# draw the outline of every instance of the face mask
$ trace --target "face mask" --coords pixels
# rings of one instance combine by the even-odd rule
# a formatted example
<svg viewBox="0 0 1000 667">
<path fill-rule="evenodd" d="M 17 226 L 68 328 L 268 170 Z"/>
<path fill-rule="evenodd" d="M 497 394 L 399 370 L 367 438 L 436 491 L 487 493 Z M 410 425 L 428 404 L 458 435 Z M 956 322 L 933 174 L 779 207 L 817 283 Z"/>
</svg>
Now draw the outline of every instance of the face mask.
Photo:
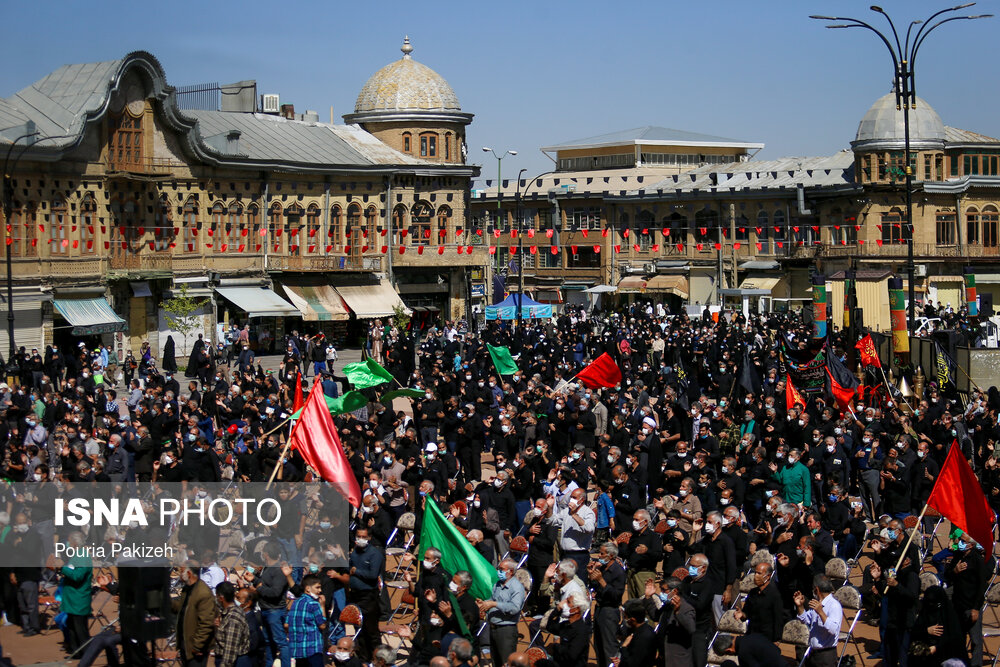
<svg viewBox="0 0 1000 667">
<path fill-rule="evenodd" d="M 502 582 L 506 580 L 507 578 L 507 571 L 502 569 L 498 571 L 498 580 Z"/>
<path fill-rule="evenodd" d="M 704 527 L 704 532 L 709 535 L 714 534 L 714 533 L 716 529 L 716 525 L 712 523 L 706 523 Z"/>
<path fill-rule="evenodd" d="M 866 444 L 870 444 L 872 440 L 872 438 L 870 437 L 864 437 L 863 439 L 863 443 Z"/>
<path fill-rule="evenodd" d="M 670 600 L 670 596 L 667 593 L 661 592 L 657 595 L 663 604 L 667 604 Z"/>
<path fill-rule="evenodd" d="M 699 573 L 699 568 L 690 564 L 688 567 L 688 572 L 690 577 L 694 578 L 698 577 Z"/>
<path fill-rule="evenodd" d="M 796 555 L 801 558 L 805 556 L 805 551 L 802 549 L 796 549 Z"/>
<path fill-rule="evenodd" d="M 571 614 L 570 609 L 567 607 L 563 607 L 561 611 L 560 616 L 561 620 L 565 620 L 564 621 L 569 619 Z"/>
<path fill-rule="evenodd" d="M 349 660 L 351 656 L 349 652 L 343 651 L 335 651 L 334 656 L 335 660 L 341 662 L 345 662 Z"/>
<path fill-rule="evenodd" d="M 473 507 L 478 508 L 481 506 L 481 502 L 480 500 L 476 500 L 472 502 Z"/>
<path fill-rule="evenodd" d="M 638 532 L 642 530 L 642 524 L 641 522 L 637 520 L 633 520 L 632 525 L 635 532 Z"/>
<path fill-rule="evenodd" d="M 505 424 L 501 426 L 502 432 L 507 433 L 510 431 L 510 426 Z"/>
<path fill-rule="evenodd" d="M 427 453 L 426 457 L 428 461 L 433 461 L 436 457 L 436 452 L 430 452 L 428 453 Z"/>
<path fill-rule="evenodd" d="M 252 566 L 247 566 L 246 568 L 246 572 L 249 574 L 253 575 L 255 572 L 255 568 Z"/>
<path fill-rule="evenodd" d="M 449 591 L 454 594 L 458 594 L 459 590 L 459 586 L 453 581 L 451 581 L 448 585 Z"/>
<path fill-rule="evenodd" d="M 314 574 L 318 572 L 320 567 L 316 564 L 314 563 L 309 565 L 309 572 Z"/>
<path fill-rule="evenodd" d="M 424 568 L 430 570 L 434 569 L 435 565 L 433 561 L 425 559 L 423 562 Z"/>
<path fill-rule="evenodd" d="M 679 496 L 683 498 L 684 497 L 686 497 L 689 493 L 690 492 L 686 489 L 680 489 L 679 492 Z"/>
<path fill-rule="evenodd" d="M 959 551 L 963 551 L 967 550 L 968 546 L 968 545 L 965 541 L 961 540 L 959 540 L 956 545 L 956 550 Z"/>
<path fill-rule="evenodd" d="M 14 526 L 15 533 L 16 532 L 21 533 L 25 533 L 27 532 L 29 527 L 28 524 L 18 524 Z"/>
<path fill-rule="evenodd" d="M 443 625 L 443 620 L 436 616 L 431 616 L 430 621 L 431 625 L 435 626 L 439 626 Z"/>
<path fill-rule="evenodd" d="M 828 497 L 829 502 L 834 503 L 838 501 L 839 499 L 837 495 L 833 494 L 829 494 Z"/>
<path fill-rule="evenodd" d="M 360 538 L 356 540 L 356 547 L 359 549 L 364 549 L 369 544 L 369 540 L 364 538 Z"/>
<path fill-rule="evenodd" d="M 678 452 L 677 454 L 678 458 L 680 458 L 682 459 L 687 457 L 687 452 Z"/>
<path fill-rule="evenodd" d="M 832 453 L 836 450 L 836 446 L 834 445 L 828 445 L 826 448 L 828 452 Z"/>
<path fill-rule="evenodd" d="M 783 526 L 787 523 L 787 520 L 785 516 L 779 516 L 777 519 L 777 524 Z"/>
<path fill-rule="evenodd" d="M 893 541 L 897 539 L 898 533 L 895 529 L 889 529 L 888 532 L 888 540 Z"/>
<path fill-rule="evenodd" d="M 780 451 L 775 454 L 776 459 L 780 460 L 784 458 L 784 452 L 780 452 Z"/>
<path fill-rule="evenodd" d="M 917 454 L 918 458 L 922 458 L 921 459 L 925 457 L 926 453 L 925 451 L 918 451 Z"/>
<path fill-rule="evenodd" d="M 728 505 L 732 502 L 730 498 L 720 498 L 720 504 L 725 505 L 723 506 Z"/>
<path fill-rule="evenodd" d="M 164 463 L 168 465 L 172 464 L 173 462 L 173 458 L 169 456 L 165 456 L 164 459 Z"/>
<path fill-rule="evenodd" d="M 328 530 L 331 526 L 331 522 L 326 521 L 322 521 L 319 525 L 322 530 Z"/>
<path fill-rule="evenodd" d="M 677 523 L 677 519 L 668 519 L 667 522 L 668 527 L 672 527 L 670 528 L 676 527 Z"/>
</svg>

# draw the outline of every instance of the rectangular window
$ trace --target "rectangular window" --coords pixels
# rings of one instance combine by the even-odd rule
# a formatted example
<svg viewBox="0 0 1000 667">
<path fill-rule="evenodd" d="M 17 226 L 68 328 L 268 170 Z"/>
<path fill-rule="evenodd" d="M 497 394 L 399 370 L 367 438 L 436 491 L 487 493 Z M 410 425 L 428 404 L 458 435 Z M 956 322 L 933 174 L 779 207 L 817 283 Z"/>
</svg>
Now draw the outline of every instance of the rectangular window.
<svg viewBox="0 0 1000 667">
<path fill-rule="evenodd" d="M 450 155 L 451 149 L 451 135 L 446 133 L 445 138 L 445 159 L 450 161 L 451 157 Z"/>
<path fill-rule="evenodd" d="M 436 157 L 436 135 L 432 135 L 428 137 L 428 157 Z"/>
<path fill-rule="evenodd" d="M 562 268 L 562 258 L 561 251 L 553 255 L 551 251 L 551 246 L 540 246 L 539 251 L 542 255 L 541 266 L 544 268 Z"/>
<path fill-rule="evenodd" d="M 959 175 L 959 164 L 957 156 L 948 156 L 950 170 L 949 171 L 951 177 L 956 177 Z"/>
<path fill-rule="evenodd" d="M 971 211 L 967 213 L 967 223 L 966 244 L 979 244 L 979 217 L 978 212 Z"/>
<path fill-rule="evenodd" d="M 425 135 L 420 138 L 420 153 L 421 157 L 426 157 L 428 154 L 428 139 Z"/>
<path fill-rule="evenodd" d="M 600 258 L 599 254 L 595 253 L 592 248 L 577 247 L 577 254 L 573 254 L 571 250 L 567 256 L 568 268 L 600 268 Z"/>
<path fill-rule="evenodd" d="M 888 170 L 886 162 L 885 154 L 879 154 L 877 157 L 877 166 L 878 180 L 881 181 L 886 180 L 888 176 Z"/>
<path fill-rule="evenodd" d="M 925 153 L 924 158 L 924 180 L 927 181 L 932 180 L 932 167 L 931 156 Z"/>
<path fill-rule="evenodd" d="M 939 211 L 936 214 L 936 241 L 938 246 L 953 246 L 956 242 L 956 218 L 954 213 Z"/>
<path fill-rule="evenodd" d="M 934 179 L 939 181 L 943 179 L 943 156 L 940 154 L 936 154 L 934 160 Z"/>
<path fill-rule="evenodd" d="M 408 135 L 404 135 L 403 140 L 403 151 L 407 153 L 411 152 L 411 137 Z"/>
</svg>

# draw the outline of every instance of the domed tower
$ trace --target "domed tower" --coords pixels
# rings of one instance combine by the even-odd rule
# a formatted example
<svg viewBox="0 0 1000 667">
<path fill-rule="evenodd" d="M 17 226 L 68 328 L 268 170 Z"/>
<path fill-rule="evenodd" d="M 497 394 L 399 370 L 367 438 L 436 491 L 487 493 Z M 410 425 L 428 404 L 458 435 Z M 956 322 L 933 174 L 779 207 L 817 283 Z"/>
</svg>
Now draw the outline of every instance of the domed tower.
<svg viewBox="0 0 1000 667">
<path fill-rule="evenodd" d="M 861 183 L 890 183 L 901 182 L 905 177 L 905 166 L 903 155 L 905 148 L 904 113 L 902 109 L 897 109 L 895 94 L 891 92 L 876 101 L 865 114 L 860 123 L 854 140 L 851 144 L 856 157 L 857 177 Z M 910 136 L 910 160 L 914 180 L 940 180 L 942 176 L 945 141 L 945 128 L 936 111 L 922 99 L 917 98 L 915 107 L 909 110 Z"/>
<path fill-rule="evenodd" d="M 425 160 L 450 164 L 465 164 L 465 128 L 472 120 L 473 114 L 462 112 L 458 99 L 448 82 L 432 69 L 412 59 L 413 48 L 407 35 L 401 48 L 402 58 L 382 68 L 369 79 L 360 92 L 353 113 L 343 116 L 346 123 L 359 124 L 382 142 L 406 154 Z"/>
</svg>

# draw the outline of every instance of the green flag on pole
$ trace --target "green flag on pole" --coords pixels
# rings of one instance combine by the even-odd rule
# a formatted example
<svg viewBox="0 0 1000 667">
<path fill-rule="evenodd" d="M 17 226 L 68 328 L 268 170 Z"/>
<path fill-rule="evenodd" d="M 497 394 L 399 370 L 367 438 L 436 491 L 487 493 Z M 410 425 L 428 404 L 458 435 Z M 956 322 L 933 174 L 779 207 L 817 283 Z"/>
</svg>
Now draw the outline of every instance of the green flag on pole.
<svg viewBox="0 0 1000 667">
<path fill-rule="evenodd" d="M 492 359 L 497 371 L 501 375 L 513 375 L 519 370 L 510 353 L 509 349 L 504 346 L 493 346 L 488 344 L 487 346 Z"/>
<path fill-rule="evenodd" d="M 403 388 L 388 392 L 382 395 L 380 402 L 384 404 L 390 404 L 396 397 L 419 398 L 424 397 L 424 391 L 422 390 L 409 388 Z"/>
<path fill-rule="evenodd" d="M 468 571 L 473 579 L 469 592 L 476 599 L 490 599 L 492 590 L 498 579 L 497 571 L 472 545 L 451 522 L 447 521 L 436 503 L 427 497 L 420 537 L 420 553 L 429 547 L 434 547 L 441 551 L 441 567 L 451 576 L 462 570 Z"/>
<path fill-rule="evenodd" d="M 338 398 L 334 398 L 324 395 L 326 403 L 331 415 L 337 415 L 355 411 L 367 405 L 368 399 L 362 393 L 355 391 L 351 391 Z M 291 419 L 298 419 L 302 412 L 303 408 L 292 414 Z"/>
<path fill-rule="evenodd" d="M 363 389 L 376 386 L 388 382 L 393 382 L 394 378 L 386 369 L 370 358 L 364 361 L 346 365 L 343 370 L 345 374 L 356 389 Z"/>
</svg>

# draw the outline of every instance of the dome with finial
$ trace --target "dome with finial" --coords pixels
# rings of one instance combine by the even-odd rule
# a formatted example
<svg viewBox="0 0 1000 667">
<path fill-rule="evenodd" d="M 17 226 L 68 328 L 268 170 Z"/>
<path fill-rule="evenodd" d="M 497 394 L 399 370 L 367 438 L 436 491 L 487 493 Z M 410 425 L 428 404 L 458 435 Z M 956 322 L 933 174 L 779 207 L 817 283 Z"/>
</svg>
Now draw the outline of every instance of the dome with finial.
<svg viewBox="0 0 1000 667">
<path fill-rule="evenodd" d="M 875 101 L 860 122 L 852 147 L 855 151 L 886 150 L 903 150 L 905 145 L 904 110 L 896 108 L 896 97 L 893 91 Z M 914 108 L 909 108 L 910 140 L 911 150 L 942 150 L 945 142 L 945 127 L 936 111 L 925 101 L 918 97 Z"/>
<path fill-rule="evenodd" d="M 446 80 L 432 69 L 414 60 L 411 55 L 413 48 L 407 35 L 401 48 L 402 58 L 382 68 L 367 81 L 357 99 L 353 115 L 386 112 L 431 112 L 435 111 L 461 112 L 457 96 Z"/>
</svg>

